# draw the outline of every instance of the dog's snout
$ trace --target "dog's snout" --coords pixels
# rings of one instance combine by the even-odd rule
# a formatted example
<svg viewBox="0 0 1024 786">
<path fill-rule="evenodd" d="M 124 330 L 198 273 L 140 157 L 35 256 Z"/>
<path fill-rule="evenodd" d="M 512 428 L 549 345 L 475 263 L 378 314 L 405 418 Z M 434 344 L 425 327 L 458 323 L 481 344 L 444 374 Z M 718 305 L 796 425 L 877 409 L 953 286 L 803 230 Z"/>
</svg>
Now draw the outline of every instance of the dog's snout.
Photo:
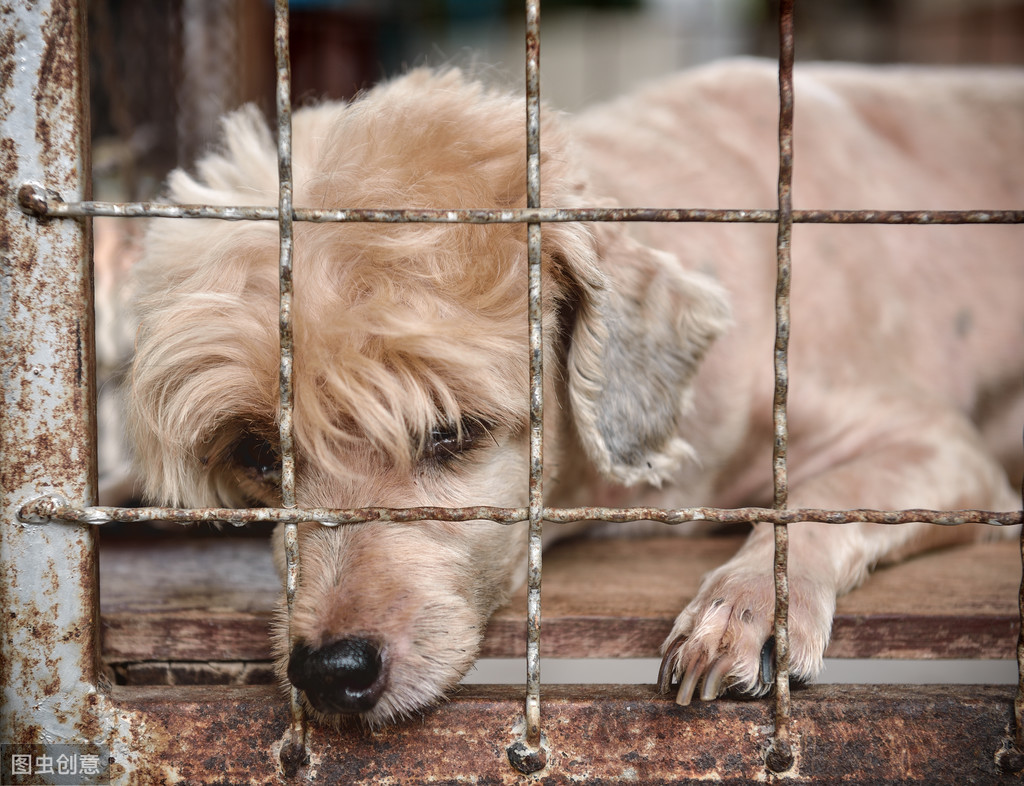
<svg viewBox="0 0 1024 786">
<path fill-rule="evenodd" d="M 288 677 L 294 686 L 303 692 L 311 705 L 319 711 L 330 714 L 367 712 L 375 706 L 386 688 L 387 678 L 386 661 L 381 647 L 371 641 L 361 638 L 344 638 L 315 649 L 301 643 L 293 648 L 289 658 Z"/>
</svg>

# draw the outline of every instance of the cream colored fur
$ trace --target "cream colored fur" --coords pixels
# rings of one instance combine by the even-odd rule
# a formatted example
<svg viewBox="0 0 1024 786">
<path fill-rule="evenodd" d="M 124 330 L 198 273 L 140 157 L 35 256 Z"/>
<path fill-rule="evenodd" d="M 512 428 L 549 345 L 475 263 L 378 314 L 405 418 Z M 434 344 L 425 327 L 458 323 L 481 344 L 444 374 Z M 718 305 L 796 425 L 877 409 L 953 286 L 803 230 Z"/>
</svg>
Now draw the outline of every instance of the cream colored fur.
<svg viewBox="0 0 1024 786">
<path fill-rule="evenodd" d="M 524 505 L 527 491 L 528 378 L 525 227 L 518 225 L 299 224 L 295 228 L 295 428 L 299 506 Z M 1020 473 L 1024 265 L 1021 227 L 884 227 L 799 225 L 794 231 L 790 484 L 791 506 L 1012 509 L 1018 504 L 1005 473 Z M 768 225 L 544 224 L 545 456 L 547 504 L 735 505 L 768 501 L 770 489 L 774 229 Z M 274 224 L 154 221 L 137 274 L 139 328 L 130 397 L 130 424 L 150 498 L 176 505 L 279 505 L 275 471 L 259 446 L 277 436 L 277 230 Z M 838 67 L 810 67 L 797 74 L 795 203 L 798 208 L 1022 208 L 1024 172 L 1014 164 L 1024 144 L 1024 78 L 1008 73 Z M 440 701 L 473 663 L 489 615 L 524 578 L 525 539 L 521 526 L 429 523 L 300 529 L 301 578 L 292 635 L 314 649 L 351 635 L 379 641 L 387 684 L 365 719 L 379 724 Z M 773 67 L 752 61 L 710 67 L 671 79 L 572 119 L 547 111 L 541 125 L 544 206 L 770 207 L 774 204 L 776 89 Z M 524 101 L 450 71 L 416 71 L 374 89 L 351 104 L 326 104 L 294 114 L 295 205 L 316 208 L 505 208 L 525 205 Z M 763 693 L 759 669 L 772 615 L 771 532 L 757 527 L 738 556 L 708 577 L 667 640 L 667 670 L 686 702 L 694 691 L 711 700 L 727 687 Z M 810 679 L 820 668 L 836 596 L 863 581 L 872 566 L 925 548 L 999 534 L 994 529 L 804 525 L 791 526 L 792 654 L 795 674 Z M 169 195 L 180 203 L 277 205 L 277 170 L 271 134 L 252 108 L 225 118 L 223 147 L 200 162 L 195 174 L 173 173 Z M 274 641 L 283 675 L 291 648 L 282 625 Z"/>
</svg>

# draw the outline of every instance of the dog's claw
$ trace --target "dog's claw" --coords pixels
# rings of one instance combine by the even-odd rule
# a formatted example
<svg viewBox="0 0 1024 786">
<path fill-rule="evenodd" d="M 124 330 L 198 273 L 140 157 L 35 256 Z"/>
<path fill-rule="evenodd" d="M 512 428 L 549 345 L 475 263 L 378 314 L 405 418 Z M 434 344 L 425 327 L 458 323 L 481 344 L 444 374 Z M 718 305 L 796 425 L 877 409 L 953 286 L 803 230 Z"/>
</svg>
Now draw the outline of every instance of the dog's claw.
<svg viewBox="0 0 1024 786">
<path fill-rule="evenodd" d="M 697 664 L 691 663 L 687 669 L 679 688 L 676 697 L 676 703 L 682 706 L 687 706 L 691 703 L 696 686 L 701 674 L 701 669 L 697 668 Z"/>
<path fill-rule="evenodd" d="M 722 684 L 732 664 L 732 660 L 722 655 L 714 662 L 704 678 L 703 685 L 700 697 L 702 701 L 712 701 L 718 698 L 722 691 Z"/>
<path fill-rule="evenodd" d="M 684 635 L 676 638 L 666 650 L 660 665 L 658 679 L 658 688 L 660 693 L 665 694 L 669 693 L 676 678 L 678 653 L 685 643 L 687 639 Z"/>
<path fill-rule="evenodd" d="M 692 656 L 682 661 L 681 652 L 688 640 L 688 636 L 679 636 L 667 647 L 659 668 L 658 689 L 660 693 L 667 694 L 677 685 L 675 701 L 682 706 L 688 706 L 698 694 L 700 701 L 712 701 L 726 693 L 739 696 L 758 696 L 772 690 L 776 674 L 775 659 L 776 644 L 774 637 L 769 637 L 761 647 L 757 680 L 745 690 L 730 681 L 730 671 L 735 665 L 735 660 L 724 653 L 709 663 L 707 656 Z"/>
<path fill-rule="evenodd" d="M 716 659 L 709 666 L 707 657 L 699 656 L 689 660 L 684 667 L 680 660 L 680 652 L 687 640 L 687 636 L 679 636 L 667 648 L 659 669 L 658 688 L 661 693 L 668 693 L 679 679 L 675 702 L 683 706 L 689 705 L 697 692 L 697 686 L 702 685 L 699 695 L 700 701 L 713 701 L 723 692 L 723 686 L 732 665 L 732 660 L 724 655 Z"/>
<path fill-rule="evenodd" d="M 763 686 L 770 686 L 774 683 L 776 671 L 775 668 L 775 649 L 776 645 L 774 636 L 767 639 L 761 650 L 760 679 Z"/>
</svg>

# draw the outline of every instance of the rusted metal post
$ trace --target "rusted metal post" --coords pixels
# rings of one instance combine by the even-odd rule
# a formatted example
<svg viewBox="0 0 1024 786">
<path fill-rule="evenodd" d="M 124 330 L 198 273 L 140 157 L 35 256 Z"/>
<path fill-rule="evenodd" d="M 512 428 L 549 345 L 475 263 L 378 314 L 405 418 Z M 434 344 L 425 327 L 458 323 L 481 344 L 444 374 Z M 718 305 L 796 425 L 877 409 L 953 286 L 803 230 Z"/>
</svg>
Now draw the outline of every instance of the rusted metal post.
<svg viewBox="0 0 1024 786">
<path fill-rule="evenodd" d="M 5 7 L 0 50 L 0 146 L 2 209 L 0 224 L 0 315 L 3 401 L 0 440 L 3 471 L 0 475 L 0 606 L 4 617 L 0 632 L 0 741 L 8 743 L 103 743 L 98 685 L 98 602 L 96 541 L 91 526 L 50 521 L 37 523 L 19 519 L 18 511 L 30 500 L 44 494 L 89 505 L 95 503 L 94 343 L 89 225 L 84 220 L 48 221 L 34 216 L 31 184 L 44 184 L 75 200 L 87 198 L 89 162 L 84 18 L 77 0 L 43 0 Z"/>
<path fill-rule="evenodd" d="M 773 465 L 774 509 L 786 509 L 788 497 L 787 461 L 788 433 L 787 411 L 788 385 L 788 349 L 790 330 L 790 303 L 793 149 L 793 121 L 794 107 L 793 84 L 794 41 L 793 30 L 793 0 L 781 0 L 779 14 L 779 143 L 777 266 L 777 281 L 775 299 L 776 336 L 774 349 L 775 381 L 773 416 L 774 441 L 773 448 Z M 774 524 L 775 552 L 773 568 L 776 594 L 774 621 L 775 661 L 775 730 L 765 758 L 767 768 L 776 773 L 788 771 L 795 763 L 789 727 L 791 711 L 789 676 L 788 612 L 789 608 L 788 559 L 789 546 L 787 524 Z"/>
<path fill-rule="evenodd" d="M 530 365 L 530 451 L 528 519 L 529 523 L 527 614 L 527 671 L 523 737 L 508 749 L 509 760 L 516 769 L 524 773 L 536 772 L 546 766 L 547 754 L 542 741 L 540 710 L 540 669 L 539 648 L 541 613 L 541 579 L 543 500 L 542 478 L 543 462 L 543 372 L 541 286 L 541 223 L 531 222 L 527 225 L 529 292 L 528 314 Z M 527 209 L 540 208 L 540 162 L 539 37 L 540 33 L 539 0 L 526 0 L 526 136 L 527 158 Z"/>
<path fill-rule="evenodd" d="M 293 331 L 292 309 L 293 295 L 293 194 L 292 171 L 291 86 L 289 37 L 289 0 L 275 0 L 274 44 L 276 68 L 276 102 L 279 186 L 278 216 L 279 238 L 279 326 L 280 348 L 279 377 L 279 429 L 281 472 L 281 491 L 283 508 L 296 507 L 293 431 Z M 280 759 L 283 772 L 291 778 L 308 759 L 305 744 L 305 717 L 297 689 L 293 686 L 289 690 L 291 715 L 289 730 L 281 745 Z M 290 641 L 291 622 L 295 596 L 299 580 L 298 522 L 290 521 L 283 525 L 284 550 L 286 567 L 285 588 Z"/>
</svg>

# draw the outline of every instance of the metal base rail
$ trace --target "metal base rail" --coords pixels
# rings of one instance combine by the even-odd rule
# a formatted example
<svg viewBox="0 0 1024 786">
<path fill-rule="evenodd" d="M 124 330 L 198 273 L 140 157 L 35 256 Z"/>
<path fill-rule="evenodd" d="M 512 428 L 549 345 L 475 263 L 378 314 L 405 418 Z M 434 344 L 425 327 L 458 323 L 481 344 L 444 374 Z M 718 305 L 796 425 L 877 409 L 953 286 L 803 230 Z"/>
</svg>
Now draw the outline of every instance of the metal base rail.
<svg viewBox="0 0 1024 786">
<path fill-rule="evenodd" d="M 522 727 L 522 688 L 472 685 L 426 715 L 373 732 L 356 724 L 339 731 L 312 724 L 307 730 L 307 757 L 281 765 L 279 754 L 292 720 L 287 700 L 276 687 L 115 688 L 101 702 L 119 721 L 112 747 L 114 783 L 151 784 L 168 782 L 274 784 L 290 782 L 372 784 L 396 782 L 517 784 L 530 782 L 663 784 L 710 780 L 729 784 L 766 780 L 764 757 L 773 731 L 772 702 L 725 700 L 683 708 L 656 694 L 653 686 L 546 686 L 544 692 L 544 736 L 551 752 L 544 769 L 529 777 L 514 770 L 504 753 Z M 900 783 L 959 784 L 1011 783 L 1016 777 L 1002 774 L 1000 763 L 1012 724 L 1012 686 L 874 686 L 830 685 L 793 689 L 790 737 L 797 743 L 794 767 L 776 780 L 791 782 L 874 784 Z"/>
</svg>

